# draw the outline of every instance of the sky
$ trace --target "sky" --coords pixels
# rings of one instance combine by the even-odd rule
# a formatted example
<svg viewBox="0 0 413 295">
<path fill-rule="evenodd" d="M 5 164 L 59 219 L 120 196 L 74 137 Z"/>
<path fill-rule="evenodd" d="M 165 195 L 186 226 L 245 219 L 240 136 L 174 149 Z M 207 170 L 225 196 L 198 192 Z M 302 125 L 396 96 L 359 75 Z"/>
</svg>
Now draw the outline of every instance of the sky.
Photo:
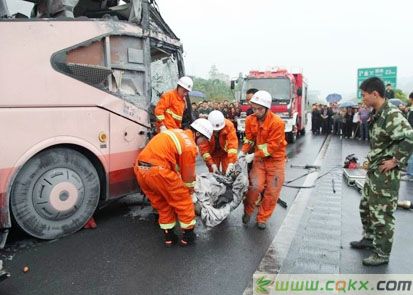
<svg viewBox="0 0 413 295">
<path fill-rule="evenodd" d="M 409 0 L 349 0 L 343 1 L 329 0 L 236 0 L 156 0 L 163 17 L 183 43 L 186 74 L 207 78 L 211 65 L 216 65 L 219 71 L 235 79 L 239 73 L 247 74 L 251 70 L 267 70 L 277 67 L 282 67 L 294 71 L 301 71 L 306 77 L 310 91 L 319 91 L 321 99 L 331 92 L 341 93 L 346 100 L 356 97 L 358 68 L 397 66 L 398 76 L 398 87 L 408 92 L 413 91 L 413 64 L 413 3 Z M 14 8 L 22 4 L 11 4 L 8 8 Z M 22 3 L 22 1 L 13 0 L 8 2 Z"/>
<path fill-rule="evenodd" d="M 344 1 L 324 0 L 258 0 L 252 1 L 236 0 L 157 0 L 161 14 L 171 28 L 183 43 L 185 64 L 187 74 L 207 78 L 211 65 L 216 65 L 219 71 L 236 78 L 240 72 L 245 74 L 254 69 L 267 70 L 277 66 L 302 71 L 307 79 L 310 90 L 318 90 L 324 98 L 328 93 L 337 92 L 348 98 L 355 98 L 357 88 L 357 68 L 397 66 L 399 82 L 413 79 L 413 3 L 408 0 L 385 1 L 381 0 L 348 0 Z"/>
</svg>

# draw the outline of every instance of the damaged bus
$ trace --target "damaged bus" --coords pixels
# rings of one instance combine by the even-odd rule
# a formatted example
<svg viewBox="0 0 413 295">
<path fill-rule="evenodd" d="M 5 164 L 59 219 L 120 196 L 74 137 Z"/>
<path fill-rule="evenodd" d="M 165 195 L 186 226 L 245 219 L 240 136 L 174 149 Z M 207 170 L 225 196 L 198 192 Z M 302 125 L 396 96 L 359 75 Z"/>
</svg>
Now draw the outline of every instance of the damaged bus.
<svg viewBox="0 0 413 295">
<path fill-rule="evenodd" d="M 58 0 L 32 0 L 30 17 L 20 12 L 11 14 L 9 2 L 0 0 L 0 76 L 1 80 L 0 105 L 0 150 L 2 154 L 0 160 L 0 247 L 4 246 L 12 220 L 28 234 L 41 239 L 54 239 L 73 233 L 82 228 L 92 216 L 99 204 L 138 191 L 133 169 L 136 156 L 146 143 L 151 129 L 149 109 L 163 91 L 176 87 L 176 82 L 184 73 L 182 54 L 183 49 L 180 41 L 161 17 L 155 1 L 132 0 L 128 1 Z"/>
</svg>

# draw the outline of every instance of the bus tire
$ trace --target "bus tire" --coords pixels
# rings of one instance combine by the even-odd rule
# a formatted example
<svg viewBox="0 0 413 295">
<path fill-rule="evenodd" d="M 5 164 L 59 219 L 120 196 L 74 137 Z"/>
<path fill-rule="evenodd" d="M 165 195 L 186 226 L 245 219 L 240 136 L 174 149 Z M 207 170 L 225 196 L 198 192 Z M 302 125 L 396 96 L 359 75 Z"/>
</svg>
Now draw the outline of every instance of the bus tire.
<svg viewBox="0 0 413 295">
<path fill-rule="evenodd" d="M 68 148 L 59 147 L 42 151 L 25 163 L 17 175 L 11 189 L 10 202 L 11 209 L 14 219 L 23 230 L 30 235 L 42 239 L 56 239 L 73 233 L 82 228 L 93 214 L 97 207 L 100 195 L 100 183 L 98 174 L 95 168 L 88 158 L 79 152 Z"/>
</svg>

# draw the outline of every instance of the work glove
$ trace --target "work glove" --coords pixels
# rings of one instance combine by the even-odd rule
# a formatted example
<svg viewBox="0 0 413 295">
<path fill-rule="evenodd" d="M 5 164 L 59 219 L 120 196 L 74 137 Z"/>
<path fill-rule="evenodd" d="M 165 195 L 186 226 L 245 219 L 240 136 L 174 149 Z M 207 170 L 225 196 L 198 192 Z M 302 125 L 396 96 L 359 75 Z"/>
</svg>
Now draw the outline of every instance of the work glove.
<svg viewBox="0 0 413 295">
<path fill-rule="evenodd" d="M 228 175 L 235 171 L 235 165 L 232 163 L 228 164 L 228 166 L 226 172 L 226 176 L 230 176 Z"/>
<path fill-rule="evenodd" d="M 168 130 L 167 129 L 164 125 L 161 125 L 160 128 L 160 133 L 162 133 Z"/>
<path fill-rule="evenodd" d="M 254 153 L 249 153 L 251 154 L 247 154 L 245 157 L 247 163 L 251 163 L 253 160 L 255 156 Z"/>
<path fill-rule="evenodd" d="M 212 167 L 212 172 L 215 173 L 219 173 L 218 168 L 216 164 L 212 164 L 211 169 Z"/>
<path fill-rule="evenodd" d="M 238 155 L 238 158 L 241 158 L 245 156 L 245 153 L 241 151 L 240 151 Z"/>
</svg>

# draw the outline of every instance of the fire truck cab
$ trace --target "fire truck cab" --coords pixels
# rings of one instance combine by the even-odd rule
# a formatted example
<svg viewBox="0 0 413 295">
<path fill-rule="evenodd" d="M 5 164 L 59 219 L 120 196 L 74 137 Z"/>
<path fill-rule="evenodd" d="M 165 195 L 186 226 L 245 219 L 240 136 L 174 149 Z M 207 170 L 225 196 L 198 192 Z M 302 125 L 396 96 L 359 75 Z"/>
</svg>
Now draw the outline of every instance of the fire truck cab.
<svg viewBox="0 0 413 295">
<path fill-rule="evenodd" d="M 242 84 L 239 99 L 242 112 L 245 112 L 250 107 L 246 99 L 246 93 L 248 89 L 255 88 L 259 90 L 267 90 L 272 96 L 272 104 L 271 111 L 277 114 L 284 120 L 286 137 L 289 143 L 294 143 L 297 137 L 305 134 L 306 118 L 307 94 L 307 84 L 302 73 L 291 73 L 284 69 L 279 69 L 275 71 L 250 71 L 248 75 L 242 79 Z M 242 133 L 245 129 L 245 116 L 240 117 L 238 123 L 238 131 Z"/>
</svg>

